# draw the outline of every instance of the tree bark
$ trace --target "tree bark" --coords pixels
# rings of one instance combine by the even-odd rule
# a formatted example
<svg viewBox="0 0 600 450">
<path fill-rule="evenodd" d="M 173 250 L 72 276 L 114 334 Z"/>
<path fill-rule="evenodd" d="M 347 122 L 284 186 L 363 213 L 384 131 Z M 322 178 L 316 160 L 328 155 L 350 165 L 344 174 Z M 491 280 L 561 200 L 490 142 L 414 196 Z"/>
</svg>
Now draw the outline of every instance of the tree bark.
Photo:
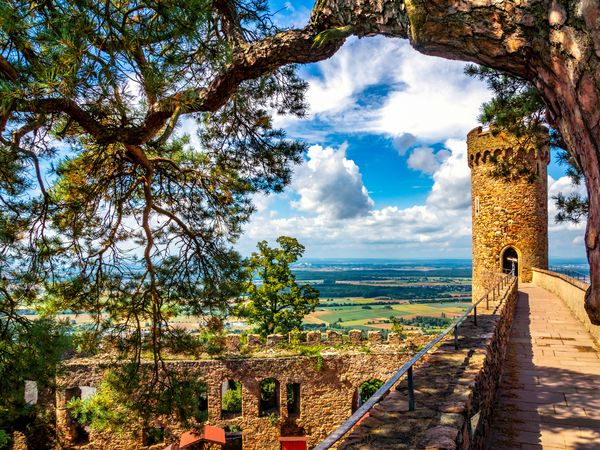
<svg viewBox="0 0 600 450">
<path fill-rule="evenodd" d="M 338 27 L 351 24 L 356 35 L 383 34 L 389 36 L 408 37 L 413 47 L 424 54 L 475 62 L 525 78 L 537 86 L 547 102 L 551 124 L 559 130 L 583 171 L 590 202 L 590 209 L 585 240 L 591 275 L 591 285 L 586 294 L 586 310 L 593 324 L 600 325 L 600 62 L 600 3 L 596 0 L 404 0 L 323 0 L 317 2 L 313 10 L 313 22 L 320 27 Z"/>
</svg>

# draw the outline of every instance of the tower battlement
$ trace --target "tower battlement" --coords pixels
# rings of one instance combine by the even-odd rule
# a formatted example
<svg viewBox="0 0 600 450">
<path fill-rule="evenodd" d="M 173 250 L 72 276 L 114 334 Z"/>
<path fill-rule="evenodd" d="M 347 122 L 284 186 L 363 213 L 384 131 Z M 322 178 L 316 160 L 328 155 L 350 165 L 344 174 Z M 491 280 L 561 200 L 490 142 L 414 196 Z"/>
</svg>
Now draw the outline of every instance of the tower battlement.
<svg viewBox="0 0 600 450">
<path fill-rule="evenodd" d="M 478 127 L 469 132 L 467 136 L 468 152 L 468 163 L 470 168 L 482 164 L 489 164 L 498 161 L 508 161 L 511 159 L 517 159 L 521 161 L 538 162 L 544 162 L 548 164 L 550 160 L 550 156 L 548 142 L 548 131 L 540 131 L 540 138 L 537 146 L 525 139 L 519 139 L 504 132 L 495 132 L 490 129 L 485 129 Z"/>
<path fill-rule="evenodd" d="M 532 276 L 531 267 L 548 268 L 548 223 L 547 168 L 549 161 L 548 131 L 540 132 L 540 138 L 535 142 L 506 133 L 477 128 L 471 131 L 467 136 L 469 166 L 471 170 L 472 198 L 473 299 L 477 300 L 486 292 L 493 280 L 493 274 L 500 272 L 514 272 L 521 282 L 530 282 Z"/>
</svg>

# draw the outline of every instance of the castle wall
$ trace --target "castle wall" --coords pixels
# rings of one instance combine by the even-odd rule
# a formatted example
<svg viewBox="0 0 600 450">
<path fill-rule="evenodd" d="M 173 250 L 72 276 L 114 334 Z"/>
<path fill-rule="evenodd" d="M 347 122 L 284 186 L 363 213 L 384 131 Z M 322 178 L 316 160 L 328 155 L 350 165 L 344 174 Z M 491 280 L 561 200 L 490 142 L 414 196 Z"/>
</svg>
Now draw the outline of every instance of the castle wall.
<svg viewBox="0 0 600 450">
<path fill-rule="evenodd" d="M 600 345 L 600 327 L 592 324 L 585 310 L 585 295 L 588 288 L 589 284 L 583 282 L 570 277 L 566 275 L 537 268 L 534 268 L 532 283 L 537 286 L 555 294 L 567 305 L 596 341 Z"/>
<path fill-rule="evenodd" d="M 493 275 L 502 271 L 502 254 L 509 247 L 516 249 L 518 256 L 519 281 L 530 282 L 532 277 L 531 267 L 548 268 L 548 231 L 547 166 L 549 159 L 548 146 L 536 149 L 519 142 L 513 137 L 503 133 L 494 136 L 490 131 L 484 132 L 479 127 L 469 133 L 467 141 L 472 184 L 472 211 L 473 299 L 477 300 L 487 291 L 493 282 Z M 513 170 L 510 174 L 499 176 L 493 174 L 503 169 Z"/>
<path fill-rule="evenodd" d="M 405 346 L 381 345 L 379 349 L 373 346 L 368 350 L 322 351 L 322 365 L 316 356 L 241 358 L 193 361 L 168 361 L 170 368 L 193 373 L 208 386 L 209 424 L 221 427 L 235 426 L 242 429 L 244 450 L 280 450 L 278 439 L 281 435 L 307 435 L 310 448 L 325 437 L 351 415 L 354 396 L 357 388 L 365 381 L 375 377 L 385 382 L 413 353 Z M 78 446 L 69 443 L 72 434 L 65 394 L 69 389 L 85 386 L 97 387 L 103 378 L 104 370 L 96 360 L 75 360 L 67 366 L 65 374 L 59 381 L 60 389 L 57 393 L 57 427 L 66 448 L 123 450 L 142 448 L 142 429 L 132 429 L 122 433 L 89 430 L 89 444 Z M 259 382 L 266 378 L 274 378 L 280 382 L 280 417 L 259 417 Z M 223 382 L 230 379 L 240 381 L 242 385 L 242 416 L 224 420 L 221 415 L 221 387 Z M 286 403 L 286 387 L 288 383 L 300 383 L 300 414 L 296 417 L 288 417 Z M 162 448 L 168 443 L 176 440 L 183 430 L 173 419 L 154 422 L 165 429 L 166 437 L 165 443 L 151 448 Z"/>
</svg>

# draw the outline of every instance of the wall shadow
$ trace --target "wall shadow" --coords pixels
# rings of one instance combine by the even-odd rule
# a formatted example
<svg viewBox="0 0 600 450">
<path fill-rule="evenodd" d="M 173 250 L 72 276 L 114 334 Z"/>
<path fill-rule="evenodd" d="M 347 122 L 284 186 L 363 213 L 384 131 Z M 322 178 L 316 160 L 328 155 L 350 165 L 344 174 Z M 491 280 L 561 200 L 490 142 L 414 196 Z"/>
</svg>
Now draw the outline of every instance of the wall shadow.
<svg viewBox="0 0 600 450">
<path fill-rule="evenodd" d="M 600 360 L 594 361 L 589 346 L 577 346 L 574 337 L 570 346 L 568 338 L 557 338 L 561 330 L 557 323 L 556 329 L 544 330 L 540 323 L 533 324 L 529 294 L 520 291 L 510 335 L 510 339 L 505 360 L 485 448 L 491 450 L 530 448 L 566 448 L 576 450 L 596 450 L 600 448 L 600 397 L 596 394 L 600 388 Z M 572 349 L 573 355 L 564 357 L 564 363 L 550 363 L 552 359 L 559 362 L 559 358 L 553 355 L 553 351 L 561 351 L 561 345 L 567 345 L 566 349 Z M 569 363 L 579 355 L 590 359 L 590 365 Z"/>
</svg>

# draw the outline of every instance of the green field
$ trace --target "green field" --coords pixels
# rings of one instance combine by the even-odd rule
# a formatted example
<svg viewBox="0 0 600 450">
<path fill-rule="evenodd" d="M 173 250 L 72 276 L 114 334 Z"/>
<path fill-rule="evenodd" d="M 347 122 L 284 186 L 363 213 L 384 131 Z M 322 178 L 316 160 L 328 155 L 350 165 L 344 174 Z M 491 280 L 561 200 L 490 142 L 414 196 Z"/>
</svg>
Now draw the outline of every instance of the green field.
<svg viewBox="0 0 600 450">
<path fill-rule="evenodd" d="M 469 301 L 423 304 L 400 303 L 384 305 L 370 305 L 375 302 L 381 302 L 377 299 L 355 298 L 331 298 L 328 303 L 353 303 L 352 306 L 320 307 L 306 318 L 305 324 L 336 324 L 341 327 L 350 327 L 368 329 L 389 329 L 391 325 L 384 323 L 369 323 L 380 321 L 389 321 L 391 315 L 396 318 L 413 318 L 417 316 L 444 317 L 451 318 L 461 315 L 471 303 Z"/>
</svg>

